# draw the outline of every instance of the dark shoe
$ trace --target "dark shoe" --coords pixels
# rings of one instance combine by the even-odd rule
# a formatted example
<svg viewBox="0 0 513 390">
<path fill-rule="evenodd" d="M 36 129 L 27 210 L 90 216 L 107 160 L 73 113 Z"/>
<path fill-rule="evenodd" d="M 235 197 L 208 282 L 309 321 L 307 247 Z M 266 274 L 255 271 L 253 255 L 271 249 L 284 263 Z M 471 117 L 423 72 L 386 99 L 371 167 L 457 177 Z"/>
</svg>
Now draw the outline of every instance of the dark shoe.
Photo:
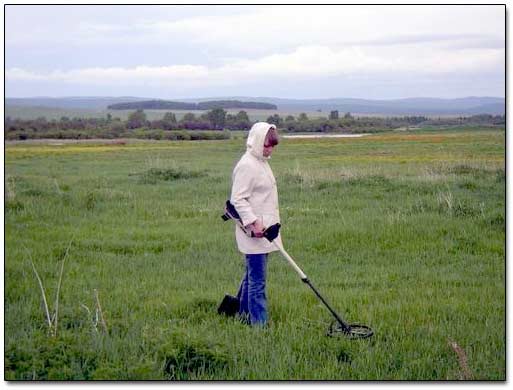
<svg viewBox="0 0 513 390">
<path fill-rule="evenodd" d="M 218 308 L 218 313 L 221 314 L 231 317 L 238 313 L 240 304 L 238 298 L 230 295 L 226 294 Z"/>
</svg>

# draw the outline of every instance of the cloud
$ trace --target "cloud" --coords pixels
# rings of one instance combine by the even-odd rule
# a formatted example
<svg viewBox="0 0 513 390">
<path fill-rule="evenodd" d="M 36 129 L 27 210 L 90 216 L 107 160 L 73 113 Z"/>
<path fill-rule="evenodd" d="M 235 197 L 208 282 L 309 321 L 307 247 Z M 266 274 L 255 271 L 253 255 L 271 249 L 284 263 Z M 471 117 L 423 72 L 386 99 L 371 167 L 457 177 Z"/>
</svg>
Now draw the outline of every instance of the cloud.
<svg viewBox="0 0 513 390">
<path fill-rule="evenodd" d="M 347 45 L 368 46 L 386 46 L 409 45 L 428 45 L 443 48 L 504 48 L 505 44 L 504 39 L 492 35 L 474 34 L 424 34 L 412 33 L 402 35 L 392 36 L 388 36 L 377 39 L 346 42 Z"/>
<path fill-rule="evenodd" d="M 208 69 L 204 66 L 182 65 L 176 65 L 172 66 L 155 67 L 145 66 L 139 66 L 131 68 L 115 67 L 102 68 L 98 67 L 71 70 L 67 71 L 58 70 L 50 72 L 44 73 L 33 72 L 18 68 L 6 69 L 6 80 L 11 81 L 32 81 L 57 82 L 81 84 L 114 85 L 124 84 L 135 85 L 154 84 L 184 82 L 192 82 L 196 80 L 203 80 L 207 78 L 209 73 Z"/>
<path fill-rule="evenodd" d="M 147 19 L 132 26 L 139 37 L 145 37 L 154 41 L 169 41 L 169 39 L 185 39 L 193 44 L 236 50 L 243 52 L 257 52 L 283 50 L 305 45 L 359 45 L 363 44 L 390 45 L 406 43 L 423 43 L 444 42 L 491 39 L 504 43 L 504 25 L 496 21 L 503 21 L 504 9 L 499 7 L 406 6 L 271 6 L 247 8 L 241 7 L 240 14 L 193 16 L 179 20 L 171 21 L 159 19 Z M 475 32 L 479 25 L 479 33 Z"/>
<path fill-rule="evenodd" d="M 382 49 L 381 51 L 352 47 L 336 50 L 326 46 L 302 46 L 290 52 L 265 56 L 252 61 L 244 59 L 230 61 L 223 65 L 215 67 L 209 67 L 202 65 L 138 66 L 129 68 L 123 67 L 96 67 L 70 70 L 66 71 L 58 70 L 44 73 L 18 68 L 6 69 L 6 80 L 11 81 L 49 81 L 80 84 L 115 85 L 123 84 L 132 85 L 165 85 L 169 86 L 204 85 L 230 85 L 236 83 L 244 84 L 247 80 L 320 79 L 339 75 L 358 74 L 390 74 L 399 75 L 405 72 L 414 75 L 501 71 L 504 60 L 504 51 L 495 49 L 469 49 L 442 51 L 436 49 L 416 48 L 396 50 Z"/>
<path fill-rule="evenodd" d="M 443 5 L 421 6 L 366 6 L 332 5 L 324 6 L 288 5 L 276 6 L 264 6 L 148 7 L 70 7 L 65 8 L 52 6 L 41 7 L 28 20 L 14 11 L 20 8 L 10 6 L 6 15 L 6 46 L 49 44 L 70 44 L 82 46 L 119 44 L 124 45 L 158 45 L 171 47 L 177 42 L 186 42 L 190 45 L 202 48 L 215 48 L 220 52 L 227 51 L 258 55 L 291 49 L 304 45 L 338 46 L 345 45 L 393 45 L 406 43 L 461 42 L 468 41 L 493 40 L 504 43 L 504 8 L 499 6 L 447 6 Z M 53 23 L 44 23 L 39 14 L 53 11 L 58 11 Z M 169 16 L 187 8 L 188 14 L 179 18 Z M 70 11 L 83 9 L 98 10 L 95 14 Z M 98 17 L 103 8 L 106 12 L 102 18 Z M 113 17 L 122 10 L 120 17 Z"/>
<path fill-rule="evenodd" d="M 490 77 L 500 80 L 505 78 L 505 43 L 504 6 L 378 6 L 344 5 L 332 6 L 254 6 L 171 6 L 153 7 L 43 6 L 7 6 L 5 43 L 6 79 L 9 89 L 18 93 L 21 83 L 34 85 L 33 91 L 44 84 L 49 91 L 55 86 L 77 86 L 76 90 L 97 86 L 114 92 L 134 86 L 143 91 L 150 87 L 164 91 L 183 90 L 243 90 L 265 85 L 269 91 L 301 84 L 322 92 L 337 83 L 343 87 L 350 80 L 373 80 L 373 84 L 396 80 L 433 80 L 444 86 L 441 91 L 446 93 L 445 80 L 471 74 L 468 80 Z"/>
</svg>

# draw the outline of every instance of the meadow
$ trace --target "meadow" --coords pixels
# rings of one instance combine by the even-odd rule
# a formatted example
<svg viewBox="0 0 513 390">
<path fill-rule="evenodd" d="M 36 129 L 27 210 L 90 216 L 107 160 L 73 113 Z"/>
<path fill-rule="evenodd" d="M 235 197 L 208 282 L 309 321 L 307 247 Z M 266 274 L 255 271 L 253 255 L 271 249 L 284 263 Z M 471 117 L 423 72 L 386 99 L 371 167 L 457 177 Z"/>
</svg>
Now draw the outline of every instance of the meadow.
<svg viewBox="0 0 513 390">
<path fill-rule="evenodd" d="M 278 185 L 284 247 L 345 321 L 367 324 L 376 332 L 371 339 L 357 340 L 325 336 L 332 317 L 278 253 L 271 255 L 268 271 L 269 327 L 255 330 L 215 311 L 225 293 L 236 293 L 243 271 L 242 255 L 236 251 L 233 225 L 219 218 L 230 192 L 232 168 L 246 148 L 241 132 L 228 140 L 107 143 L 5 144 L 5 379 L 10 380 L 506 380 L 505 302 L 505 130 L 461 129 L 456 130 L 393 132 L 343 139 L 282 139 L 270 160 Z M 44 287 L 49 313 L 45 313 L 40 286 Z"/>
</svg>

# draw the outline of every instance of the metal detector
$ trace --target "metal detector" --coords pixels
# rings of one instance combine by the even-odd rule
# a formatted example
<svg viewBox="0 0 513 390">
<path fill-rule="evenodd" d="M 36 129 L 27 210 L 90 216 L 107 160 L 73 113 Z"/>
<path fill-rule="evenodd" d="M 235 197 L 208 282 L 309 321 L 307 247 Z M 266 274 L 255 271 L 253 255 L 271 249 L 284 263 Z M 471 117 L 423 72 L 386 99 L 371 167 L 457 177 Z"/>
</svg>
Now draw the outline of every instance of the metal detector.
<svg viewBox="0 0 513 390">
<path fill-rule="evenodd" d="M 303 282 L 308 285 L 329 311 L 335 319 L 328 329 L 328 336 L 334 336 L 343 335 L 352 339 L 359 339 L 371 337 L 374 331 L 368 326 L 359 324 L 349 324 L 344 321 L 327 302 L 313 285 L 306 275 L 281 245 L 274 241 L 278 235 L 281 225 L 277 223 L 267 228 L 266 227 L 263 236 L 277 248 L 300 277 Z M 239 228 L 248 236 L 254 237 L 253 232 L 246 229 L 243 225 L 239 215 L 234 207 L 229 200 L 226 201 L 225 212 L 222 216 L 223 221 L 234 220 Z M 234 300 L 239 298 L 226 295 L 217 312 L 230 315 L 236 305 L 238 312 L 238 303 Z"/>
</svg>

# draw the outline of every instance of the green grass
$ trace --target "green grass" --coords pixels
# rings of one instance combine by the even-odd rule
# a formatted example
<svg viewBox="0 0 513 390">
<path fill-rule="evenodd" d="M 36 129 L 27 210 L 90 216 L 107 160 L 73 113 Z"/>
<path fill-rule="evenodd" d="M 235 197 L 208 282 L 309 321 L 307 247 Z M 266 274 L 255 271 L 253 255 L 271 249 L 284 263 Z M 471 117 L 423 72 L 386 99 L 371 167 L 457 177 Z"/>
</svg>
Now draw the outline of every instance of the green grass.
<svg viewBox="0 0 513 390">
<path fill-rule="evenodd" d="M 354 139 L 283 139 L 270 161 L 278 183 L 285 248 L 344 319 L 372 326 L 376 334 L 371 339 L 355 341 L 325 336 L 332 317 L 278 253 L 271 256 L 268 273 L 269 327 L 258 331 L 215 313 L 224 292 L 235 293 L 242 275 L 243 259 L 236 249 L 232 225 L 221 220 L 222 207 L 230 192 L 231 170 L 245 148 L 243 139 L 191 142 L 141 142 L 125 144 L 6 145 L 5 262 L 5 379 L 89 380 L 94 379 L 139 380 L 459 380 L 464 371 L 448 341 L 455 341 L 464 351 L 473 380 L 505 380 L 505 131 L 460 130 L 443 132 L 391 133 Z M 31 257 L 43 282 L 51 313 L 54 309 L 61 264 L 71 241 L 60 290 L 57 336 L 49 334 L 38 283 L 29 261 Z M 108 332 L 96 321 L 96 289 Z"/>
</svg>

